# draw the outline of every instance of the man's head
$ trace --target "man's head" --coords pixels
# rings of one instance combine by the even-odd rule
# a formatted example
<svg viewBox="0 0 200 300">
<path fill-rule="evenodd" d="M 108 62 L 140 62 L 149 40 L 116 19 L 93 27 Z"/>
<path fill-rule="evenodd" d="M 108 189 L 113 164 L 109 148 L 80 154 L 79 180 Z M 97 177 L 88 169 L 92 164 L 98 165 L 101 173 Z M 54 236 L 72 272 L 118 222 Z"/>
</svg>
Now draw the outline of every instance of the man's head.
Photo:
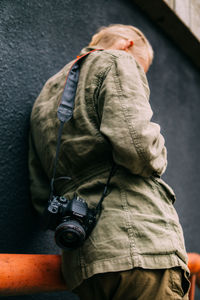
<svg viewBox="0 0 200 300">
<path fill-rule="evenodd" d="M 95 46 L 99 48 L 108 49 L 112 49 L 123 50 L 127 52 L 132 55 L 143 68 L 145 72 L 147 72 L 151 63 L 153 59 L 153 52 L 152 48 L 150 44 L 144 35 L 140 30 L 133 26 L 118 24 L 114 24 L 107 27 L 101 27 L 97 33 L 93 36 L 89 46 Z"/>
</svg>

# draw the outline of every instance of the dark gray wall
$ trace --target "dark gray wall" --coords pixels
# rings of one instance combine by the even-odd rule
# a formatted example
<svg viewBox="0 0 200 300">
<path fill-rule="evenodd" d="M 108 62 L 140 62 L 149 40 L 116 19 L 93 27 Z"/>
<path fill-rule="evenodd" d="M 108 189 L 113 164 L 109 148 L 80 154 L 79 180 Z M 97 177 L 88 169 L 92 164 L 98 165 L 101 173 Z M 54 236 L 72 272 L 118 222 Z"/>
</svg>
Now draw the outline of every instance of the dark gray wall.
<svg viewBox="0 0 200 300">
<path fill-rule="evenodd" d="M 0 9 L 0 107 L 1 141 L 0 154 L 1 158 L 0 181 L 0 209 L 1 213 L 0 226 L 1 230 L 0 239 L 0 253 L 58 253 L 58 249 L 54 245 L 51 234 L 44 233 L 39 229 L 37 217 L 32 210 L 29 200 L 29 190 L 27 162 L 29 119 L 32 105 L 46 80 L 78 54 L 79 50 L 89 42 L 90 37 L 98 27 L 112 23 L 120 23 L 138 26 L 146 35 L 152 44 L 155 51 L 155 60 L 148 74 L 151 91 L 151 102 L 154 113 L 154 120 L 160 124 L 166 140 L 169 164 L 164 178 L 175 189 L 177 196 L 176 207 L 184 230 L 187 250 L 196 252 L 200 252 L 199 232 L 200 222 L 199 214 L 200 176 L 199 156 L 200 146 L 199 137 L 200 113 L 200 74 L 190 62 L 148 18 L 136 8 L 130 0 L 88 0 L 84 1 L 60 0 L 0 0 Z M 14 297 L 11 299 L 75 299 L 70 293 L 53 293 L 34 296 L 26 296 Z"/>
</svg>

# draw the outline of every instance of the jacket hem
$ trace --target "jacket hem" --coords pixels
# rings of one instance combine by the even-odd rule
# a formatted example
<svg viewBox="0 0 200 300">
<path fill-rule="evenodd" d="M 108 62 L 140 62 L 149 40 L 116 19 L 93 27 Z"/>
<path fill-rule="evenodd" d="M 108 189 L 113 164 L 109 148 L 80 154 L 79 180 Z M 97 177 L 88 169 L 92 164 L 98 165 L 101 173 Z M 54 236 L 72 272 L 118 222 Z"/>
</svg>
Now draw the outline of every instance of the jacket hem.
<svg viewBox="0 0 200 300">
<path fill-rule="evenodd" d="M 132 257 L 128 256 L 124 257 L 117 257 L 110 259 L 101 260 L 84 266 L 85 267 L 81 267 L 81 276 L 77 276 L 71 283 L 65 272 L 65 266 L 62 267 L 64 277 L 66 281 L 67 285 L 71 291 L 80 285 L 84 280 L 89 278 L 96 274 L 111 272 L 116 272 L 129 270 L 134 268 L 153 269 L 167 269 L 175 267 L 180 267 L 189 274 L 190 272 L 186 263 L 181 260 L 175 253 L 173 253 L 166 255 L 161 254 L 155 255 L 145 255 L 138 254 Z"/>
</svg>

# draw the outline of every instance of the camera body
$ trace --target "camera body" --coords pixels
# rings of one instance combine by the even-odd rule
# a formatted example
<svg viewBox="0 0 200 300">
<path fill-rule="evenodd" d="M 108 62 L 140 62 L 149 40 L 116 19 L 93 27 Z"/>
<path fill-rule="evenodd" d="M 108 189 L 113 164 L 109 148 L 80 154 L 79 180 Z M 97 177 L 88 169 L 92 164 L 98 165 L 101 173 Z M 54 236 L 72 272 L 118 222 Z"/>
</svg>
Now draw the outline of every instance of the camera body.
<svg viewBox="0 0 200 300">
<path fill-rule="evenodd" d="M 79 248 L 87 238 L 93 229 L 96 223 L 96 213 L 94 209 L 89 209 L 87 204 L 85 200 L 74 194 L 73 199 L 69 200 L 63 196 L 53 196 L 51 200 L 49 200 L 48 205 L 46 209 L 44 214 L 45 224 L 46 229 L 55 230 L 55 240 L 57 245 L 61 248 L 66 250 Z"/>
</svg>

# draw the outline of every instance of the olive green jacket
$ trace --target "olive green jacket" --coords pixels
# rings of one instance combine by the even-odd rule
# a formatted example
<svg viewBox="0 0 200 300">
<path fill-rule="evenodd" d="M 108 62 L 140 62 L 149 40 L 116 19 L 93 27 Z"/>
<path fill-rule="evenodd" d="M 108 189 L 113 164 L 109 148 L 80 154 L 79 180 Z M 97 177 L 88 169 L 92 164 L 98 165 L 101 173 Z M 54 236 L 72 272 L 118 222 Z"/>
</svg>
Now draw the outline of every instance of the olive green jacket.
<svg viewBox="0 0 200 300">
<path fill-rule="evenodd" d="M 56 177 L 69 176 L 73 179 L 68 182 L 64 180 L 57 180 L 55 186 L 57 194 L 71 197 L 75 191 L 86 200 L 90 208 L 94 208 L 98 203 L 111 167 L 112 157 L 118 166 L 117 171 L 111 181 L 110 188 L 110 194 L 104 199 L 102 213 L 98 222 L 92 233 L 81 248 L 70 252 L 63 252 L 62 268 L 69 288 L 73 289 L 85 279 L 97 273 L 127 270 L 136 267 L 155 269 L 179 266 L 188 271 L 187 266 L 187 258 L 182 231 L 177 214 L 173 205 L 175 198 L 174 191 L 157 175 L 162 175 L 167 166 L 166 150 L 163 137 L 160 133 L 160 126 L 151 122 L 152 112 L 149 102 L 149 89 L 145 74 L 135 59 L 124 51 L 114 50 L 94 51 L 82 62 L 76 96 L 73 117 L 69 122 L 64 125 Z M 52 174 L 59 124 L 57 116 L 57 110 L 71 62 L 58 73 L 47 81 L 34 105 L 31 117 L 30 152 L 29 159 L 32 201 L 37 211 L 42 212 L 49 196 L 49 185 Z M 88 52 L 91 48 L 82 49 L 81 55 Z"/>
</svg>

